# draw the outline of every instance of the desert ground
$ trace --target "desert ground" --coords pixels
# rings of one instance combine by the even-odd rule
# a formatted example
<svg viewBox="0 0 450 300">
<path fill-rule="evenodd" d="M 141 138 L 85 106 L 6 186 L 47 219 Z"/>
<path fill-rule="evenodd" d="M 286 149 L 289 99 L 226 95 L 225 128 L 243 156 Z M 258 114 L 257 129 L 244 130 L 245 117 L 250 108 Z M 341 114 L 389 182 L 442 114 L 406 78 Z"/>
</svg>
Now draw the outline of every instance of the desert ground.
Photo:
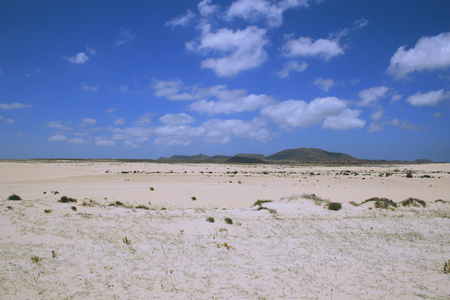
<svg viewBox="0 0 450 300">
<path fill-rule="evenodd" d="M 0 161 L 0 299 L 289 299 L 450 299 L 450 266 L 447 273 L 443 265 L 450 260 L 450 164 L 331 166 L 303 165 L 241 165 L 180 163 L 176 164 L 106 161 L 30 161 Z M 22 200 L 7 200 L 12 195 L 18 195 Z M 341 204 L 341 209 L 332 210 L 336 202 Z"/>
</svg>

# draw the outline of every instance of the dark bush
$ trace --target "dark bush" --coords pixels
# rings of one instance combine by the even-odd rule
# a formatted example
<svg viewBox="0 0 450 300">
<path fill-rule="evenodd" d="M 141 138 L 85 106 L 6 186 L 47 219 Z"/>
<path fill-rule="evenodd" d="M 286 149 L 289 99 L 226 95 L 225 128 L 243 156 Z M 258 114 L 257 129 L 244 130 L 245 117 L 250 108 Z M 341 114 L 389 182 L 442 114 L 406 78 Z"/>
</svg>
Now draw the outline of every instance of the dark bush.
<svg viewBox="0 0 450 300">
<path fill-rule="evenodd" d="M 62 196 L 59 201 L 59 202 L 64 203 L 76 203 L 77 201 L 76 199 L 67 197 L 68 196 Z"/>
<path fill-rule="evenodd" d="M 13 194 L 9 196 L 8 199 L 9 200 L 13 200 L 15 201 L 22 200 L 21 197 L 16 194 Z"/>
<path fill-rule="evenodd" d="M 423 206 L 421 207 L 426 207 L 426 202 L 423 200 L 411 197 L 399 203 L 404 207 L 408 207 L 412 206 L 417 207 Z"/>
<path fill-rule="evenodd" d="M 342 208 L 342 204 L 337 202 L 331 202 L 328 204 L 328 208 L 329 210 L 338 211 Z"/>
<path fill-rule="evenodd" d="M 224 219 L 225 223 L 232 225 L 233 223 L 232 219 L 227 217 L 227 218 Z"/>
<path fill-rule="evenodd" d="M 216 220 L 212 217 L 209 217 L 205 220 L 211 223 L 214 223 L 215 221 Z"/>
<path fill-rule="evenodd" d="M 257 206 L 257 205 L 261 206 L 262 204 L 267 203 L 274 202 L 271 200 L 260 200 L 258 199 L 253 205 L 253 206 Z"/>
</svg>

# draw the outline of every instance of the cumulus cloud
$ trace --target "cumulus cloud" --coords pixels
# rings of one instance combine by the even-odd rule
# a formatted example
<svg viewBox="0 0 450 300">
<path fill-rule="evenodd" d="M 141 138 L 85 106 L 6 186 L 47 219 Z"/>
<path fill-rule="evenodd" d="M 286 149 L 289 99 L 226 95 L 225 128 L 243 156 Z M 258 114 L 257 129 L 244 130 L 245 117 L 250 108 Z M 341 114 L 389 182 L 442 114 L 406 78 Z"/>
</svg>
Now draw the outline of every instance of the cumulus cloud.
<svg viewBox="0 0 450 300">
<path fill-rule="evenodd" d="M 79 145 L 89 142 L 85 139 L 81 138 L 72 138 L 74 139 L 69 139 L 67 140 L 68 142 L 74 144 Z"/>
<path fill-rule="evenodd" d="M 283 21 L 283 15 L 284 11 L 302 6 L 304 7 L 308 6 L 308 0 L 286 0 L 274 2 L 275 1 L 259 0 L 237 0 L 230 6 L 227 12 L 227 17 L 231 19 L 236 18 L 241 18 L 248 21 L 257 21 L 261 19 L 265 20 L 265 21 L 269 27 L 277 27 L 281 25 Z"/>
<path fill-rule="evenodd" d="M 189 24 L 189 23 L 195 16 L 195 15 L 191 10 L 187 10 L 186 14 L 182 16 L 174 18 L 166 23 L 165 25 L 173 28 L 177 26 L 181 26 L 183 27 Z"/>
<path fill-rule="evenodd" d="M 80 127 L 84 127 L 90 125 L 94 125 L 98 122 L 94 119 L 90 118 L 84 118 L 81 123 L 80 126 Z"/>
<path fill-rule="evenodd" d="M 17 103 L 10 103 L 8 104 L 4 103 L 0 103 L 0 109 L 7 110 L 21 109 L 26 108 L 31 108 L 32 106 L 33 105 L 29 105 L 21 103 L 15 102 Z"/>
<path fill-rule="evenodd" d="M 144 142 L 149 140 L 149 136 L 153 133 L 153 129 L 144 127 L 128 127 L 126 128 L 110 128 L 110 131 L 113 132 L 112 140 L 123 140 L 130 141 L 134 143 Z"/>
<path fill-rule="evenodd" d="M 84 53 L 86 52 L 81 52 L 71 57 L 63 57 L 69 61 L 69 62 L 78 64 L 82 64 L 86 63 L 89 59 L 89 57 Z"/>
<path fill-rule="evenodd" d="M 379 87 L 375 87 L 368 89 L 362 90 L 359 94 L 360 99 L 359 106 L 367 106 L 376 103 L 379 99 L 387 96 L 387 92 L 389 91 L 389 88 L 385 86 L 377 86 Z"/>
<path fill-rule="evenodd" d="M 336 85 L 335 84 L 334 80 L 330 79 L 325 79 L 320 77 L 315 80 L 314 83 L 316 85 L 321 89 L 326 92 L 329 92 L 329 90 L 332 86 Z"/>
<path fill-rule="evenodd" d="M 309 103 L 302 100 L 289 100 L 264 107 L 261 111 L 261 115 L 271 120 L 280 125 L 281 128 L 296 128 L 294 127 L 306 128 L 321 123 L 324 118 L 332 116 L 337 116 L 343 113 L 347 108 L 347 101 L 339 99 L 335 97 L 326 97 L 324 98 L 317 98 Z"/>
<path fill-rule="evenodd" d="M 63 135 L 53 135 L 49 137 L 48 140 L 49 141 L 66 141 L 67 139 L 67 137 Z"/>
<path fill-rule="evenodd" d="M 233 31 L 229 29 L 223 28 L 215 32 L 211 32 L 209 24 L 203 27 L 203 32 L 199 42 L 191 42 L 186 45 L 187 49 L 207 56 L 215 56 L 206 59 L 201 62 L 201 67 L 212 70 L 220 77 L 234 77 L 242 71 L 257 67 L 267 60 L 267 54 L 264 48 L 269 42 L 266 36 L 266 29 L 262 29 L 254 26 L 250 26 L 245 29 Z"/>
<path fill-rule="evenodd" d="M 47 127 L 55 128 L 61 130 L 70 130 L 73 129 L 61 123 L 61 121 L 50 121 L 47 123 Z"/>
<path fill-rule="evenodd" d="M 102 146 L 115 146 L 116 144 L 116 142 L 111 140 L 101 139 L 97 141 L 96 140 L 95 145 Z"/>
<path fill-rule="evenodd" d="M 124 125 L 126 123 L 126 119 L 124 118 L 119 118 L 115 120 L 114 119 L 114 124 L 117 125 Z"/>
<path fill-rule="evenodd" d="M 191 144 L 196 139 L 202 139 L 203 142 L 208 143 L 215 143 L 226 144 L 232 141 L 233 138 L 241 138 L 266 142 L 272 138 L 272 135 L 269 129 L 265 127 L 265 122 L 259 119 L 255 119 L 248 121 L 233 119 L 223 120 L 217 119 L 213 119 L 203 123 L 199 126 L 195 127 L 188 125 L 167 125 L 156 128 L 154 132 L 157 136 L 154 143 L 167 146 L 181 145 L 186 146 Z"/>
<path fill-rule="evenodd" d="M 195 119 L 192 117 L 184 113 L 180 113 L 176 114 L 167 114 L 161 117 L 160 116 L 160 121 L 165 124 L 172 125 L 180 125 L 189 124 L 193 122 L 194 122 Z"/>
<path fill-rule="evenodd" d="M 219 10 L 219 7 L 216 5 L 211 5 L 211 0 L 202 0 L 198 5 L 198 10 L 201 16 L 206 17 L 215 13 Z"/>
<path fill-rule="evenodd" d="M 402 121 L 396 118 L 382 122 L 375 122 L 371 123 L 368 129 L 369 132 L 376 132 L 380 131 L 386 126 L 390 126 L 394 127 L 403 131 L 418 131 L 426 129 L 422 126 L 416 125 L 407 120 Z"/>
<path fill-rule="evenodd" d="M 291 39 L 284 43 L 282 47 L 282 52 L 285 56 L 290 57 L 306 57 L 310 56 L 315 57 L 320 57 L 326 60 L 338 55 L 344 54 L 344 51 L 340 45 L 338 40 L 318 39 L 314 41 L 308 37 L 301 37 L 297 39 Z"/>
<path fill-rule="evenodd" d="M 289 62 L 285 64 L 283 69 L 277 73 L 278 77 L 284 79 L 282 78 L 287 78 L 289 77 L 291 72 L 295 71 L 296 72 L 303 72 L 308 66 L 309 65 L 305 62 L 303 62 L 300 64 L 296 61 L 289 61 Z"/>
<path fill-rule="evenodd" d="M 411 96 L 406 99 L 406 102 L 413 106 L 435 106 L 441 101 L 450 98 L 450 92 L 446 92 L 445 93 L 443 89 L 432 91 L 425 93 L 423 93 L 419 92 L 414 95 Z"/>
<path fill-rule="evenodd" d="M 0 116 L 0 121 L 7 123 L 15 123 L 15 120 L 3 117 L 4 116 Z"/>
<path fill-rule="evenodd" d="M 85 83 L 86 82 L 81 82 L 80 86 L 81 88 L 82 89 L 88 91 L 95 92 L 99 89 L 98 88 L 97 86 L 90 86 Z"/>
<path fill-rule="evenodd" d="M 367 122 L 357 117 L 361 114 L 361 111 L 359 110 L 346 109 L 338 115 L 330 116 L 325 118 L 322 125 L 323 128 L 335 130 L 345 130 L 364 127 Z"/>
<path fill-rule="evenodd" d="M 416 71 L 442 69 L 450 67 L 450 32 L 442 33 L 436 36 L 427 37 L 423 37 L 419 39 L 414 48 L 406 50 L 406 46 L 401 46 L 391 58 L 389 67 L 387 71 L 390 74 L 398 78 L 404 78 L 409 74 Z"/>
<path fill-rule="evenodd" d="M 115 43 L 115 45 L 120 46 L 131 42 L 134 40 L 135 36 L 130 30 L 125 30 L 121 29 L 118 37 Z"/>
<path fill-rule="evenodd" d="M 194 100 L 194 102 L 189 106 L 190 110 L 210 114 L 216 114 L 223 113 L 228 114 L 237 112 L 252 111 L 258 109 L 263 106 L 273 103 L 274 101 L 271 97 L 264 95 L 247 94 L 247 91 L 243 89 L 235 89 L 231 90 L 225 85 L 218 85 L 202 88 L 195 86 L 186 86 L 180 81 L 159 81 L 152 85 L 154 91 L 154 95 L 160 97 L 164 97 L 170 100 Z"/>
<path fill-rule="evenodd" d="M 146 114 L 138 118 L 138 120 L 133 123 L 137 126 L 144 127 L 148 126 L 151 122 L 151 115 L 150 113 L 146 113 Z"/>
</svg>

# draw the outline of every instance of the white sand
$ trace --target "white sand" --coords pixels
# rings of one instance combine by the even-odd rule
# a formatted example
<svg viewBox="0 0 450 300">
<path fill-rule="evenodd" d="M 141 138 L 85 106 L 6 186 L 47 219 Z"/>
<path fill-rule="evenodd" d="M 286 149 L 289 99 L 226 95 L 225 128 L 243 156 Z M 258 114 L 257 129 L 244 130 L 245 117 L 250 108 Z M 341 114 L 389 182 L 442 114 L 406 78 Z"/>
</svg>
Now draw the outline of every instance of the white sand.
<svg viewBox="0 0 450 300">
<path fill-rule="evenodd" d="M 312 299 L 448 299 L 450 295 L 450 275 L 443 272 L 443 263 L 450 258 L 450 203 L 434 202 L 438 199 L 450 201 L 450 164 L 388 166 L 332 167 L 273 165 L 159 164 L 143 163 L 73 163 L 0 162 L 0 299 L 68 298 L 83 299 L 189 298 L 196 299 L 220 298 L 249 299 L 267 298 Z M 373 208 L 373 202 L 356 207 L 349 205 L 350 200 L 359 203 L 371 197 L 385 197 L 397 202 L 412 196 L 426 201 L 427 208 L 400 207 L 390 210 Z M 299 195 L 312 193 L 326 200 L 343 203 L 342 211 L 330 211 Z M 131 206 L 146 205 L 150 210 L 109 206 L 117 201 Z M 270 199 L 274 202 L 262 204 L 268 209 L 258 210 L 252 204 L 259 199 Z M 78 199 L 77 203 L 61 203 L 57 201 L 63 195 Z M 24 201 L 6 201 L 7 197 L 16 192 Z M 414 178 L 405 178 L 406 169 L 414 171 Z M 43 259 L 35 264 L 30 258 L 35 256 Z M 233 220 L 233 225 L 224 223 L 227 216 Z M 214 217 L 215 223 L 206 222 L 207 217 Z M 386 172 L 394 173 L 388 177 L 379 175 Z M 81 205 L 90 201 L 92 206 Z M 131 243 L 124 243 L 125 236 Z"/>
</svg>

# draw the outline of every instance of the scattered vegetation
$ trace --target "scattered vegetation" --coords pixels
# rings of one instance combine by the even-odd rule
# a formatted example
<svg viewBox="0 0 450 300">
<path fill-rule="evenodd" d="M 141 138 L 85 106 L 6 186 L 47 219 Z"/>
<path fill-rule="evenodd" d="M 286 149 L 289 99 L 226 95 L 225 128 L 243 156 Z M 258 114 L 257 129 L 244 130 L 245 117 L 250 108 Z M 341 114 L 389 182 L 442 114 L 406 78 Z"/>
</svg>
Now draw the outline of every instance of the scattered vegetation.
<svg viewBox="0 0 450 300">
<path fill-rule="evenodd" d="M 234 224 L 233 223 L 233 220 L 230 218 L 228 217 L 224 219 L 225 223 L 229 224 L 230 225 Z"/>
<path fill-rule="evenodd" d="M 218 248 L 223 247 L 229 250 L 230 249 L 235 249 L 234 247 L 230 245 L 226 242 L 225 242 L 221 244 L 217 244 L 217 246 Z"/>
<path fill-rule="evenodd" d="M 150 208 L 144 205 L 139 205 L 134 208 L 139 209 L 149 210 Z"/>
<path fill-rule="evenodd" d="M 149 189 L 150 191 L 154 191 L 154 187 L 150 187 Z"/>
<path fill-rule="evenodd" d="M 126 236 L 123 238 L 123 242 L 128 245 L 131 245 L 131 240 L 129 240 Z"/>
<path fill-rule="evenodd" d="M 72 206 L 71 209 L 76 212 L 77 211 L 77 207 L 76 206 Z"/>
<path fill-rule="evenodd" d="M 55 258 L 56 257 L 56 253 L 55 250 L 52 250 L 52 257 Z"/>
<path fill-rule="evenodd" d="M 193 196 L 192 198 L 191 196 L 191 199 L 192 201 L 196 201 L 197 199 L 197 198 Z"/>
<path fill-rule="evenodd" d="M 42 261 L 43 258 L 41 258 L 38 256 L 32 256 L 31 259 L 33 263 L 40 263 L 38 262 Z"/>
<path fill-rule="evenodd" d="M 17 201 L 22 200 L 22 198 L 16 194 L 13 194 L 9 196 L 8 199 L 8 200 L 12 200 Z"/>
<path fill-rule="evenodd" d="M 412 172 L 408 171 L 410 172 L 407 172 L 406 178 L 413 178 Z"/>
<path fill-rule="evenodd" d="M 313 200 L 314 201 L 316 205 L 322 205 L 325 201 L 325 203 L 329 201 L 327 200 L 315 195 L 314 193 L 312 194 L 307 194 L 305 193 L 301 195 L 301 198 Z"/>
<path fill-rule="evenodd" d="M 331 202 L 327 205 L 328 209 L 329 210 L 338 211 L 342 208 L 342 204 L 337 202 Z"/>
<path fill-rule="evenodd" d="M 444 263 L 443 270 L 445 274 L 450 274 L 450 260 L 449 260 L 445 262 Z"/>
<path fill-rule="evenodd" d="M 421 207 L 426 207 L 426 202 L 423 200 L 415 198 L 410 197 L 410 198 L 403 200 L 400 204 L 405 207 L 409 207 L 413 206 L 414 207 L 418 207 L 423 206 Z"/>
<path fill-rule="evenodd" d="M 62 203 L 76 203 L 77 201 L 76 199 L 67 197 L 68 196 L 62 196 L 58 201 Z"/>
<path fill-rule="evenodd" d="M 372 197 L 374 198 L 370 198 L 362 202 L 360 205 L 366 203 L 371 202 L 375 202 L 374 207 L 375 205 L 375 208 L 387 209 L 390 207 L 397 207 L 397 203 L 389 199 L 385 198 Z"/>
<path fill-rule="evenodd" d="M 258 200 L 254 202 L 253 206 L 260 206 L 261 208 L 262 204 L 267 203 L 274 202 L 271 200 L 262 200 L 258 199 Z"/>
<path fill-rule="evenodd" d="M 207 222 L 214 223 L 215 221 L 216 220 L 212 217 L 208 217 L 206 220 Z"/>
<path fill-rule="evenodd" d="M 94 200 L 90 199 L 88 200 L 90 201 L 83 200 L 82 206 L 86 207 L 90 207 L 99 206 L 101 205 Z"/>
<path fill-rule="evenodd" d="M 50 209 L 44 209 L 44 212 L 46 213 L 50 213 L 54 210 Z"/>
</svg>

